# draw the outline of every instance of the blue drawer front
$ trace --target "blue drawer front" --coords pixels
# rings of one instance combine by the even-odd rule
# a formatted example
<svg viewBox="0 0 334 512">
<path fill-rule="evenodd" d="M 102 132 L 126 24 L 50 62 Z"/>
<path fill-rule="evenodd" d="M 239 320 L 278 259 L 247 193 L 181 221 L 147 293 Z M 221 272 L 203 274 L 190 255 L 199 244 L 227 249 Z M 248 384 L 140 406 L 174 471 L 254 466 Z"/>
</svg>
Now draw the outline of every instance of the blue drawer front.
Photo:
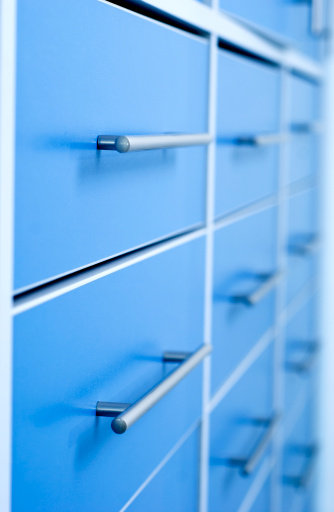
<svg viewBox="0 0 334 512">
<path fill-rule="evenodd" d="M 289 181 L 292 182 L 311 176 L 318 172 L 319 168 L 319 159 L 320 153 L 319 151 L 321 142 L 318 134 L 296 134 L 291 136 L 290 145 Z"/>
<path fill-rule="evenodd" d="M 200 443 L 199 432 L 197 429 L 172 458 L 163 468 L 153 480 L 135 500 L 127 510 L 131 512 L 157 511 L 158 512 L 177 512 L 196 511 L 198 507 L 199 462 L 199 449 Z"/>
<path fill-rule="evenodd" d="M 54 4 L 37 0 L 33 2 L 18 1 L 18 17 L 17 120 L 15 243 L 15 287 L 20 288 L 105 258 L 204 221 L 205 203 L 206 148 L 199 147 L 159 150 L 122 154 L 96 150 L 97 136 L 101 134 L 126 134 L 201 133 L 207 130 L 207 94 L 208 44 L 198 38 L 95 0 L 60 0 Z"/>
<path fill-rule="evenodd" d="M 215 198 L 215 213 L 217 217 L 242 206 L 274 193 L 277 185 L 278 165 L 278 148 L 274 146 L 257 147 L 231 144 L 231 140 L 243 136 L 253 136 L 279 132 L 279 107 L 280 87 L 279 74 L 276 68 L 239 56 L 220 50 L 219 55 L 217 129 L 218 133 Z"/>
<path fill-rule="evenodd" d="M 278 68 L 223 50 L 219 50 L 218 65 L 218 107 L 217 132 L 219 137 L 233 137 L 245 135 L 251 135 L 266 132 L 272 133 L 279 129 L 279 116 L 280 78 Z"/>
<path fill-rule="evenodd" d="M 317 193 L 317 189 L 311 189 L 303 193 L 291 197 L 289 203 L 289 221 L 287 245 L 288 261 L 287 284 L 287 301 L 290 302 L 302 287 L 311 279 L 315 278 L 317 265 L 317 256 L 316 252 L 300 252 L 310 241 L 314 237 L 318 235 Z"/>
<path fill-rule="evenodd" d="M 316 297 L 312 297 L 290 321 L 287 325 L 285 335 L 284 377 L 284 412 L 285 420 L 289 423 L 290 416 L 294 414 L 294 409 L 298 401 L 303 396 L 307 395 L 308 393 L 312 394 L 312 390 L 315 382 L 315 378 L 317 355 L 317 350 L 314 344 L 318 342 L 318 335 L 316 313 Z M 306 362 L 311 361 L 313 356 L 314 363 L 304 370 L 300 367 Z"/>
<path fill-rule="evenodd" d="M 258 495 L 255 501 L 250 509 L 250 512 L 265 512 L 270 510 L 271 506 L 271 488 L 272 484 L 271 479 L 271 473 L 266 480 L 266 481 Z"/>
<path fill-rule="evenodd" d="M 240 474 L 240 470 L 236 467 L 232 468 L 226 464 L 226 459 L 233 458 L 247 458 L 252 451 L 264 432 L 263 427 L 256 425 L 251 421 L 257 418 L 268 418 L 272 413 L 273 377 L 273 347 L 271 344 L 255 363 L 238 382 L 213 412 L 211 416 L 210 447 L 209 500 L 209 512 L 236 512 L 257 474 L 257 467 L 254 473 L 247 477 Z M 263 462 L 265 455 L 259 465 Z"/>
<path fill-rule="evenodd" d="M 15 320 L 14 369 L 13 456 L 13 512 L 49 512 L 51 503 L 54 511 L 68 510 L 82 512 L 96 510 L 118 512 L 121 508 L 180 438 L 201 414 L 202 371 L 201 364 L 123 435 L 113 434 L 109 418 L 95 418 L 96 401 L 106 401 L 131 403 L 139 398 L 176 366 L 161 363 L 163 350 L 193 351 L 203 342 L 204 240 L 201 239 L 150 259 L 92 283 L 20 315 Z"/>
<path fill-rule="evenodd" d="M 276 208 L 271 208 L 262 212 L 218 230 L 215 235 L 214 252 L 214 286 L 213 309 L 213 336 L 214 356 L 212 360 L 212 392 L 214 393 L 227 377 L 243 359 L 268 328 L 273 325 L 274 317 L 275 295 L 274 289 L 253 307 L 243 304 L 233 303 L 231 297 L 237 294 L 249 293 L 260 285 L 258 274 L 270 273 L 276 270 L 276 237 L 277 215 Z"/>
<path fill-rule="evenodd" d="M 315 120 L 319 120 L 320 114 L 320 89 L 319 85 L 301 77 L 292 74 L 290 77 L 290 92 L 291 96 L 290 109 L 290 119 L 291 123 L 304 123 L 311 122 Z"/>
</svg>

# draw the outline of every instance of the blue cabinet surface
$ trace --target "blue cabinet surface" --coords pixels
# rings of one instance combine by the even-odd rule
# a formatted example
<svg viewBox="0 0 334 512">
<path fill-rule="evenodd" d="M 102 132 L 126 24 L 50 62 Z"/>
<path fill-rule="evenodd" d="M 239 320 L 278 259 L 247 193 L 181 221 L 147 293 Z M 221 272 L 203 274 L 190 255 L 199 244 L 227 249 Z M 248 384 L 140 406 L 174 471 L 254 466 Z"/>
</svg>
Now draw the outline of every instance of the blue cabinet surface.
<svg viewBox="0 0 334 512">
<path fill-rule="evenodd" d="M 287 301 L 290 302 L 306 283 L 315 278 L 317 265 L 317 240 L 319 236 L 319 220 L 317 211 L 318 201 L 318 189 L 312 188 L 293 196 L 289 199 L 289 223 L 286 244 L 286 248 L 288 256 L 287 289 Z"/>
<path fill-rule="evenodd" d="M 280 74 L 277 67 L 219 49 L 218 68 L 218 74 L 217 147 L 215 195 L 215 213 L 217 217 L 274 193 L 277 189 L 279 161 L 279 150 L 277 144 L 261 145 L 243 142 L 239 139 L 277 134 L 279 130 L 280 100 Z"/>
<path fill-rule="evenodd" d="M 269 328 L 273 326 L 275 309 L 275 288 L 271 289 L 254 306 L 234 299 L 235 297 L 246 296 L 261 288 L 269 276 L 276 271 L 276 241 L 275 232 L 277 221 L 277 213 L 275 208 L 270 208 L 262 212 L 248 217 L 216 231 L 214 245 L 214 276 L 212 333 L 214 352 L 212 363 L 212 393 L 215 392 Z"/>
<path fill-rule="evenodd" d="M 139 398 L 176 366 L 171 363 L 161 363 L 164 350 L 193 352 L 203 343 L 204 239 L 199 240 L 149 259 L 71 292 L 16 317 L 14 331 L 13 494 L 13 512 L 43 512 L 68 510 L 81 512 L 95 510 L 117 512 L 199 417 L 201 413 L 202 386 L 200 365 L 143 417 L 121 436 L 112 432 L 109 418 L 96 418 L 96 401 L 131 403 Z"/>
<path fill-rule="evenodd" d="M 228 461 L 232 459 L 244 460 L 248 458 L 265 432 L 265 426 L 256 423 L 259 418 L 270 418 L 273 413 L 273 367 L 274 361 L 273 344 L 271 344 L 240 379 L 211 414 L 210 423 L 210 462 L 209 485 L 209 512 L 218 512 L 222 510 L 228 512 L 234 512 L 238 510 L 248 490 L 256 477 L 259 468 L 270 452 L 270 445 L 250 475 L 243 475 L 238 466 Z"/>
<path fill-rule="evenodd" d="M 159 472 L 149 484 L 139 495 L 128 508 L 129 512 L 140 512 L 154 510 L 158 512 L 179 512 L 194 511 L 198 510 L 199 463 L 200 431 L 197 429 L 176 452 L 163 468 Z"/>
<path fill-rule="evenodd" d="M 20 288 L 104 259 L 154 240 L 203 223 L 205 212 L 206 147 L 197 147 L 146 151 L 122 154 L 97 150 L 97 135 L 150 135 L 168 133 L 202 133 L 207 131 L 208 41 L 95 0 L 61 0 L 54 3 L 20 1 L 18 5 L 17 112 L 16 133 L 15 287 Z"/>
</svg>

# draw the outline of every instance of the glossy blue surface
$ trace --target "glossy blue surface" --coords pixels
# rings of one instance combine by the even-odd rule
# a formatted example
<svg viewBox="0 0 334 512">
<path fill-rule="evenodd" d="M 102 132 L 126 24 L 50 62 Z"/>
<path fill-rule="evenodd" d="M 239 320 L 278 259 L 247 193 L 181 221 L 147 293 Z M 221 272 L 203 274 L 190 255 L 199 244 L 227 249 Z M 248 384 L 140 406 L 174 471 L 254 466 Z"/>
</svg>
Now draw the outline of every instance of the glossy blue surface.
<svg viewBox="0 0 334 512">
<path fill-rule="evenodd" d="M 290 302 L 306 283 L 316 275 L 317 261 L 317 251 L 306 254 L 299 254 L 295 252 L 295 247 L 301 247 L 310 240 L 310 237 L 319 235 L 319 223 L 317 209 L 318 201 L 317 194 L 318 192 L 314 187 L 304 192 L 291 197 L 289 201 L 289 221 L 286 245 L 288 257 L 287 286 L 287 301 Z"/>
<path fill-rule="evenodd" d="M 128 508 L 129 512 L 142 512 L 146 511 L 169 512 L 179 512 L 194 511 L 198 510 L 199 461 L 199 452 L 200 442 L 199 431 L 197 430 L 191 436 L 157 475 L 152 481 Z"/>
<path fill-rule="evenodd" d="M 139 398 L 176 366 L 161 363 L 163 350 L 193 351 L 203 343 L 204 240 L 200 239 L 157 256 L 75 290 L 16 317 L 14 326 L 13 471 L 13 512 L 46 512 L 53 511 L 89 512 L 93 510 L 117 512 L 132 495 L 186 431 L 201 414 L 202 372 L 201 364 L 123 435 L 113 434 L 110 418 L 96 418 L 95 411 L 97 401 L 114 401 L 130 403 Z"/>
<path fill-rule="evenodd" d="M 249 293 L 258 288 L 261 282 L 257 274 L 270 273 L 276 271 L 276 236 L 277 214 L 276 208 L 271 208 L 260 213 L 248 217 L 216 231 L 214 243 L 214 285 L 213 308 L 213 338 L 214 356 L 212 360 L 212 394 L 216 391 L 228 376 L 243 359 L 265 332 L 274 324 L 275 291 L 273 290 L 254 306 L 232 303 L 230 297 L 235 294 Z"/>
<path fill-rule="evenodd" d="M 279 163 L 277 146 L 258 147 L 254 146 L 239 146 L 231 144 L 231 139 L 243 136 L 253 136 L 279 132 L 280 78 L 278 69 L 272 66 L 219 49 L 218 72 L 217 150 L 215 198 L 215 215 L 220 216 L 230 211 L 274 193 L 277 186 L 278 167 Z"/>
<path fill-rule="evenodd" d="M 271 416 L 273 405 L 273 346 L 272 343 L 240 379 L 212 413 L 210 421 L 210 462 L 209 485 L 209 512 L 236 512 L 249 488 L 256 477 L 257 471 L 266 456 L 265 454 L 253 474 L 246 477 L 241 475 L 239 469 L 229 467 L 226 463 L 227 458 L 248 457 L 263 434 L 263 426 L 255 425 L 251 420 L 255 418 L 267 418 Z"/>
<path fill-rule="evenodd" d="M 207 98 L 208 46 L 207 41 L 95 0 L 61 0 L 54 2 L 18 0 L 16 158 L 15 265 L 15 287 L 20 288 L 105 258 L 202 222 L 205 214 L 206 147 L 199 147 L 148 151 L 125 154 L 96 150 L 97 136 L 101 134 L 129 134 L 198 133 L 207 131 Z"/>
</svg>

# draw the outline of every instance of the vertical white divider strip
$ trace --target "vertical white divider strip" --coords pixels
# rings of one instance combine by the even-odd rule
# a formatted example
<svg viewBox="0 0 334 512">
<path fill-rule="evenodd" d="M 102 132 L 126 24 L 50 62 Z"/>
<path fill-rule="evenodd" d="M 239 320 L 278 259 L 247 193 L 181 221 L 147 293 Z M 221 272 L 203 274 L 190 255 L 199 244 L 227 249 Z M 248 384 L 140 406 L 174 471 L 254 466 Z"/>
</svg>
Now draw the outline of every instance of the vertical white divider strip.
<svg viewBox="0 0 334 512">
<path fill-rule="evenodd" d="M 205 292 L 204 319 L 204 343 L 211 343 L 212 317 L 213 261 L 213 242 L 214 232 L 213 228 L 214 216 L 214 187 L 215 165 L 216 144 L 217 76 L 217 59 L 218 55 L 217 42 L 217 38 L 215 34 L 210 34 L 210 41 L 209 87 L 208 108 L 208 130 L 212 137 L 212 142 L 208 145 L 207 156 L 206 224 L 207 229 L 206 244 Z M 201 428 L 200 474 L 200 485 L 199 508 L 200 512 L 207 512 L 208 508 L 208 487 L 209 453 L 209 417 L 208 406 L 210 399 L 211 358 L 207 357 L 204 362 L 203 371 L 202 417 Z"/>
<path fill-rule="evenodd" d="M 282 313 L 284 309 L 286 291 L 287 267 L 286 245 L 288 192 L 286 185 L 288 181 L 289 169 L 289 143 L 285 143 L 280 146 L 278 178 L 278 213 L 277 236 L 277 263 L 278 267 L 284 274 L 277 287 L 276 306 L 275 337 L 274 385 L 274 407 L 276 411 L 283 412 L 284 398 L 284 375 L 283 371 L 284 357 L 285 324 Z M 271 512 L 279 512 L 281 509 L 281 494 L 280 490 L 281 454 L 283 433 L 282 420 L 276 431 L 273 448 L 273 456 L 276 463 L 273 469 L 272 484 Z M 281 71 L 280 123 L 280 132 L 287 133 L 288 126 L 289 106 L 289 88 L 288 71 L 283 67 Z"/>
<path fill-rule="evenodd" d="M 16 40 L 16 0 L 0 0 L 0 139 L 0 388 L 1 392 L 0 405 L 1 416 L 0 421 L 0 511 L 5 512 L 11 512 L 11 463 L 12 441 L 12 323 L 11 311 L 13 250 L 13 205 L 14 181 L 15 107 Z"/>
</svg>

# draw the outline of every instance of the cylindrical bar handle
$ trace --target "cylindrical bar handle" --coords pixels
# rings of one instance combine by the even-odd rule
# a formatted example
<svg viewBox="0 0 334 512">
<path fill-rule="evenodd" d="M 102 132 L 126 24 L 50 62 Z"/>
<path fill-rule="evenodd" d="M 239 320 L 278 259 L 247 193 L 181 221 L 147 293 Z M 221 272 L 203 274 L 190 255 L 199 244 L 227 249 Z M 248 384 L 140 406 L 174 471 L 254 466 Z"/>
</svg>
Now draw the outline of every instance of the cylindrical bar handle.
<svg viewBox="0 0 334 512">
<path fill-rule="evenodd" d="M 298 373 L 306 373 L 310 372 L 315 363 L 317 359 L 318 353 L 320 346 L 318 342 L 310 342 L 305 344 L 307 351 L 307 355 L 303 360 L 299 361 L 290 361 L 286 363 L 287 370 Z"/>
<path fill-rule="evenodd" d="M 303 489 L 307 488 L 310 481 L 312 477 L 315 466 L 317 461 L 318 449 L 317 445 L 313 444 L 313 445 L 301 447 L 301 449 L 304 453 L 306 458 L 306 463 L 303 471 L 300 475 L 292 476 L 283 476 L 283 484 L 290 485 L 298 489 Z"/>
<path fill-rule="evenodd" d="M 116 416 L 111 425 L 114 432 L 119 434 L 123 433 L 137 421 L 157 403 L 170 391 L 190 372 L 211 352 L 213 346 L 205 344 L 192 354 L 187 356 L 184 352 L 179 360 L 174 352 L 172 357 L 170 352 L 167 355 L 166 361 L 175 362 L 181 361 L 180 365 L 137 401 L 120 412 L 120 407 L 125 404 L 117 404 L 106 402 L 97 402 L 96 414 L 99 416 Z M 119 414 L 112 414 L 115 405 Z"/>
<path fill-rule="evenodd" d="M 257 419 L 256 424 L 265 426 L 265 432 L 256 445 L 249 457 L 244 459 L 236 458 L 232 458 L 228 460 L 229 465 L 234 467 L 239 465 L 242 476 L 248 476 L 252 474 L 258 465 L 263 455 L 271 442 L 273 437 L 279 420 L 279 414 L 274 414 L 271 418 L 267 419 Z"/>
<path fill-rule="evenodd" d="M 261 275 L 262 281 L 258 288 L 253 292 L 249 294 L 238 294 L 230 296 L 230 301 L 236 303 L 240 303 L 244 304 L 248 306 L 254 306 L 270 292 L 276 285 L 281 277 L 281 272 L 274 272 L 276 273 Z"/>
<path fill-rule="evenodd" d="M 206 145 L 210 143 L 212 139 L 211 135 L 207 133 L 203 133 L 199 134 L 177 134 L 165 135 L 135 136 L 129 135 L 125 136 L 121 135 L 99 135 L 97 139 L 97 149 L 102 150 L 113 150 L 121 153 L 125 153 L 133 151 L 137 151 L 159 149 L 180 147 L 202 145 Z"/>
<path fill-rule="evenodd" d="M 278 145 L 287 142 L 288 138 L 288 134 L 284 133 L 275 133 L 273 134 L 263 134 L 251 136 L 244 136 L 238 137 L 233 141 L 235 145 L 257 146 Z"/>
</svg>

